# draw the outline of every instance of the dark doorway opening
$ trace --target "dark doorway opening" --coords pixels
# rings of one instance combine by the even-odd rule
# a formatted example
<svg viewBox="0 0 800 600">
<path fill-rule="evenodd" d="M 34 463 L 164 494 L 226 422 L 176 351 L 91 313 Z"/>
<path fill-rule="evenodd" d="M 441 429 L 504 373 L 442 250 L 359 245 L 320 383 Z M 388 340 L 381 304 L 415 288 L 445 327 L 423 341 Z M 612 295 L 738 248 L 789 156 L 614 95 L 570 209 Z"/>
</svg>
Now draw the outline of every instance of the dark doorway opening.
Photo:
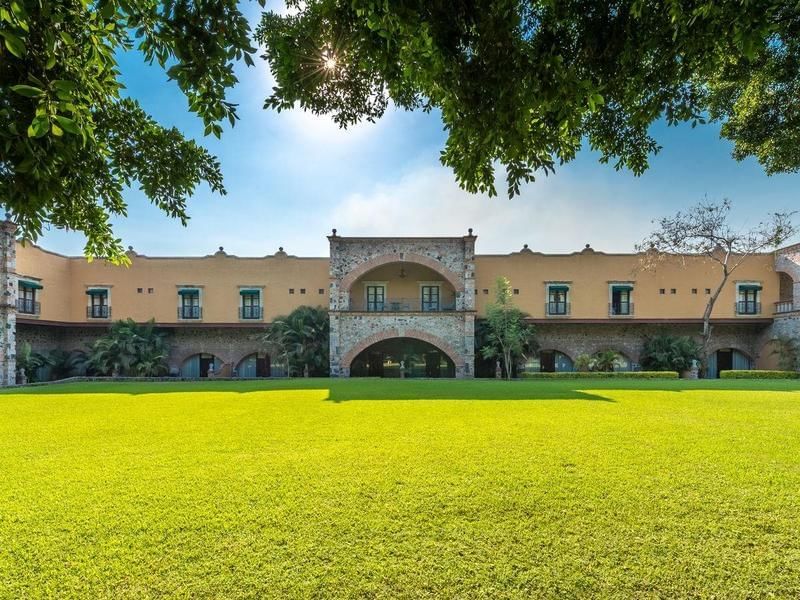
<svg viewBox="0 0 800 600">
<path fill-rule="evenodd" d="M 200 369 L 199 376 L 203 378 L 208 376 L 209 368 L 213 366 L 214 362 L 214 356 L 207 354 L 201 354 L 199 364 L 200 362 Z"/>
<path fill-rule="evenodd" d="M 455 377 L 455 366 L 447 355 L 430 343 L 410 338 L 395 338 L 376 343 L 363 351 L 353 360 L 350 366 L 350 376 L 355 377 L 376 377 L 397 378 L 401 377 L 401 372 L 408 378 L 426 378 Z"/>
<path fill-rule="evenodd" d="M 721 371 L 733 370 L 733 351 L 729 349 L 727 350 L 719 350 L 717 353 L 717 376 L 719 379 Z"/>
</svg>

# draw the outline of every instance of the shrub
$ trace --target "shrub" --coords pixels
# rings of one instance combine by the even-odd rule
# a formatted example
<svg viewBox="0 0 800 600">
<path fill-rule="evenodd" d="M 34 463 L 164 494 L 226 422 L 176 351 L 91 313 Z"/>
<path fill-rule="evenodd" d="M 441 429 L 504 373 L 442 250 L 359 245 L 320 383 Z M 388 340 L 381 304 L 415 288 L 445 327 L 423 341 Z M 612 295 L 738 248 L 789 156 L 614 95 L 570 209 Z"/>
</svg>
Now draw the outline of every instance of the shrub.
<svg viewBox="0 0 800 600">
<path fill-rule="evenodd" d="M 597 371 L 595 372 L 556 372 L 524 373 L 520 376 L 524 379 L 612 379 L 616 378 L 621 379 L 678 379 L 679 373 L 675 371 L 648 371 L 626 372 L 609 372 Z"/>
<path fill-rule="evenodd" d="M 725 379 L 796 379 L 800 378 L 800 372 L 794 371 L 759 370 L 728 370 L 720 372 L 720 378 Z"/>
<path fill-rule="evenodd" d="M 576 357 L 574 364 L 576 371 L 583 372 L 590 371 L 592 366 L 593 360 L 591 355 L 585 353 Z"/>
<path fill-rule="evenodd" d="M 646 340 L 640 361 L 643 368 L 649 371 L 683 371 L 691 368 L 693 360 L 699 360 L 700 354 L 700 349 L 695 339 L 685 336 L 677 336 L 665 334 L 655 336 Z"/>
<path fill-rule="evenodd" d="M 800 340 L 787 336 L 781 336 L 772 340 L 775 345 L 775 350 L 773 350 L 772 355 L 777 355 L 779 368 L 783 371 L 795 371 L 800 369 Z"/>
</svg>

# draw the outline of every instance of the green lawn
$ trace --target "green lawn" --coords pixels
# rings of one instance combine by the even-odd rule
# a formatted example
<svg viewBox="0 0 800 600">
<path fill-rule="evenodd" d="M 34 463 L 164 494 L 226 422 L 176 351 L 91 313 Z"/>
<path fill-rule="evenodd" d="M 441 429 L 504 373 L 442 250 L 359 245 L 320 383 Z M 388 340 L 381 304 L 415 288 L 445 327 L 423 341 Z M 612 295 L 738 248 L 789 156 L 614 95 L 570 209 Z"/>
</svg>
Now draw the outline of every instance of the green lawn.
<svg viewBox="0 0 800 600">
<path fill-rule="evenodd" d="M 719 598 L 800 597 L 800 381 L 481 381 L 295 380 L 267 382 L 184 384 L 71 384 L 0 394 L 0 597 L 353 597 L 715 597 Z"/>
</svg>

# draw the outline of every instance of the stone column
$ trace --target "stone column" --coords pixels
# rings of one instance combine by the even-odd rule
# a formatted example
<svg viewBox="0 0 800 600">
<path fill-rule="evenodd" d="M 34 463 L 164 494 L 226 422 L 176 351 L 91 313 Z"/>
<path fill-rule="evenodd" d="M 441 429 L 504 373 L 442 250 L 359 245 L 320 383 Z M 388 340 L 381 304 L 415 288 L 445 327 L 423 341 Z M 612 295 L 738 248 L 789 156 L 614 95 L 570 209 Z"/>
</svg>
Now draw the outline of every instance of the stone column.
<svg viewBox="0 0 800 600">
<path fill-rule="evenodd" d="M 16 254 L 16 224 L 6 219 L 0 225 L 0 289 L 3 293 L 0 297 L 0 386 L 16 385 L 16 313 L 17 293 Z"/>
</svg>

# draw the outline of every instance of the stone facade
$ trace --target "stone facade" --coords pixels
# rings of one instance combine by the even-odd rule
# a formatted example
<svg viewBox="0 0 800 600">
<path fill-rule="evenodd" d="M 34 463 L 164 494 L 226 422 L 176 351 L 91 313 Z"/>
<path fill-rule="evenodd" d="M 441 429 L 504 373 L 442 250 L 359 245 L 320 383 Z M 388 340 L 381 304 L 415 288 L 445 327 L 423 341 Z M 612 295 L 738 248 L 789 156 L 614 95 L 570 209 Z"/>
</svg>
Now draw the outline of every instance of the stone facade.
<svg viewBox="0 0 800 600">
<path fill-rule="evenodd" d="M 0 302 L 0 385 L 14 385 L 16 381 L 16 311 L 18 292 L 16 269 L 16 227 L 11 221 L 0 222 L 0 260 L 2 264 L 0 271 L 0 289 L 2 289 L 2 296 Z"/>
<path fill-rule="evenodd" d="M 330 312 L 331 316 L 330 357 L 331 376 L 349 377 L 352 360 L 361 352 L 376 342 L 399 337 L 422 340 L 435 346 L 453 361 L 457 378 L 474 377 L 475 268 L 474 263 L 475 236 L 470 231 L 467 236 L 456 238 L 346 238 L 338 236 L 335 231 L 330 238 Z M 351 288 L 358 279 L 381 266 L 394 263 L 414 263 L 433 270 L 452 286 L 455 292 L 455 310 L 440 313 L 406 311 L 390 314 L 379 312 L 351 311 Z"/>
<path fill-rule="evenodd" d="M 541 324 L 536 324 L 536 338 L 542 350 L 556 350 L 566 355 L 573 361 L 582 354 L 591 355 L 599 351 L 612 350 L 622 353 L 633 363 L 639 363 L 645 340 L 649 337 L 661 334 L 668 334 L 695 337 L 700 341 L 702 324 L 642 324 L 644 323 L 626 322 L 594 323 L 588 324 L 564 322 Z M 721 323 L 713 325 L 712 337 L 708 351 L 712 353 L 718 350 L 732 348 L 740 351 L 756 362 L 761 358 L 771 329 L 769 324 L 749 324 Z"/>
<path fill-rule="evenodd" d="M 162 328 L 167 334 L 166 340 L 170 349 L 168 364 L 172 371 L 179 370 L 185 360 L 195 354 L 212 354 L 219 358 L 225 370 L 230 370 L 251 354 L 263 351 L 256 337 L 265 331 L 264 326 L 247 328 L 243 327 L 230 328 L 220 327 L 192 328 Z M 79 350 L 86 350 L 98 339 L 107 333 L 109 327 L 57 327 L 34 324 L 21 324 L 18 331 L 17 344 L 29 343 L 33 351 L 44 353 L 57 349 L 68 351 Z"/>
</svg>

